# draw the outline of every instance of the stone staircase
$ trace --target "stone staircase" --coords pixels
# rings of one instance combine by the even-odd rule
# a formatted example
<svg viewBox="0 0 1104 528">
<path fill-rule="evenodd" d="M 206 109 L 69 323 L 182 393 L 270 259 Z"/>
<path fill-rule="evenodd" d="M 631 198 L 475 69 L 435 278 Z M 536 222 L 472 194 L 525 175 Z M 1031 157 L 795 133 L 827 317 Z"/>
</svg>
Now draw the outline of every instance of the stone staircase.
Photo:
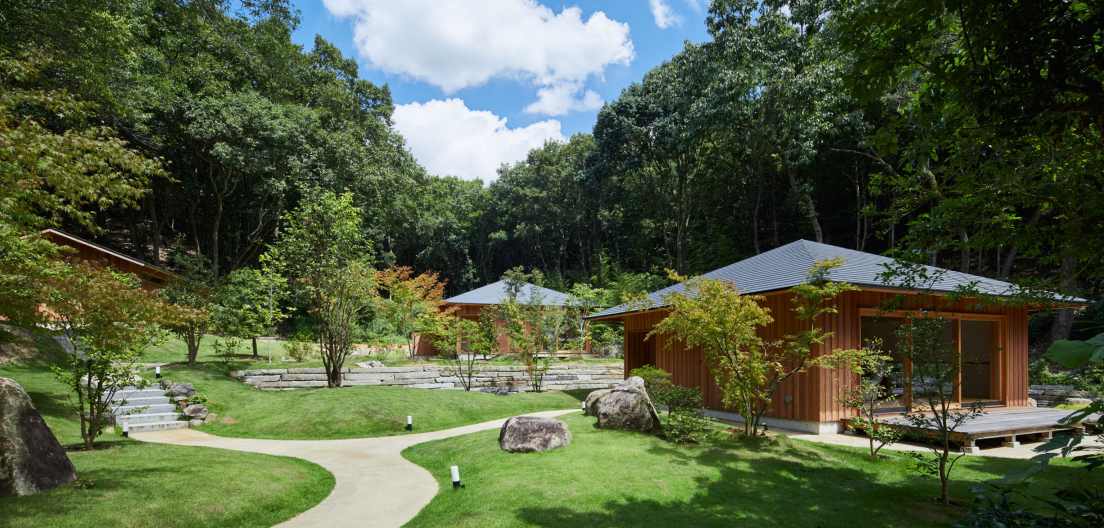
<svg viewBox="0 0 1104 528">
<path fill-rule="evenodd" d="M 110 404 L 112 411 L 116 416 L 117 425 L 127 424 L 129 433 L 148 432 L 184 428 L 188 428 L 188 421 L 178 419 L 182 415 L 174 411 L 177 407 L 171 402 L 170 398 L 164 395 L 164 391 L 158 386 L 141 389 L 131 386 L 120 389 L 116 392 Z"/>
</svg>

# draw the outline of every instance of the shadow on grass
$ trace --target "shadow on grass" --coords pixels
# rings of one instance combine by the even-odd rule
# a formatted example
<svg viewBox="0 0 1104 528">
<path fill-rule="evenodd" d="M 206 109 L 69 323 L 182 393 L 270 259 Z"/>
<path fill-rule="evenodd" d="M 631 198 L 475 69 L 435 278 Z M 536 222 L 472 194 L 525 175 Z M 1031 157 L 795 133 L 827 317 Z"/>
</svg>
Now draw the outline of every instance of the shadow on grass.
<svg viewBox="0 0 1104 528">
<path fill-rule="evenodd" d="M 585 401 L 588 395 L 596 389 L 571 389 L 569 390 L 563 390 L 562 392 L 581 402 Z"/>
<path fill-rule="evenodd" d="M 711 526 L 824 526 L 889 525 L 906 513 L 917 520 L 905 526 L 947 523 L 957 511 L 944 509 L 914 496 L 916 490 L 909 485 L 879 483 L 878 472 L 856 467 L 840 467 L 838 459 L 797 445 L 785 438 L 733 438 L 717 438 L 708 446 L 696 451 L 662 444 L 649 448 L 649 453 L 685 468 L 687 473 L 694 474 L 691 497 L 685 500 L 657 500 L 628 496 L 603 503 L 598 509 L 579 510 L 561 507 L 530 507 L 517 510 L 515 514 L 519 523 L 550 528 L 566 526 L 598 527 Z"/>
</svg>

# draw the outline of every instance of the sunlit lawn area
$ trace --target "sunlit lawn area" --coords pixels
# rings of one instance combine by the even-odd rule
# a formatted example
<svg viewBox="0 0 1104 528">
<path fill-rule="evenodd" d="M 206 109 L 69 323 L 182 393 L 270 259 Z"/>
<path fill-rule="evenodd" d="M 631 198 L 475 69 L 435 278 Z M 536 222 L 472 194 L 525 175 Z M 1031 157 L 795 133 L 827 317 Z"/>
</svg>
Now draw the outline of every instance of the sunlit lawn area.
<svg viewBox="0 0 1104 528">
<path fill-rule="evenodd" d="M 110 431 L 97 442 L 101 448 L 92 452 L 70 451 L 69 456 L 79 472 L 81 480 L 93 483 L 90 489 L 65 486 L 31 496 L 0 499 L 0 526 L 23 527 L 74 527 L 78 526 L 175 527 L 271 526 L 310 508 L 328 495 L 334 484 L 332 475 L 317 465 L 297 459 L 214 449 L 151 444 L 123 438 Z M 73 411 L 66 407 L 67 395 L 64 387 L 55 380 L 46 362 L 40 359 L 0 366 L 0 376 L 15 379 L 30 395 L 40 413 L 63 446 L 80 445 L 79 424 Z"/>
<path fill-rule="evenodd" d="M 444 429 L 538 411 L 577 408 L 589 391 L 550 391 L 538 394 L 522 393 L 505 397 L 479 392 L 372 386 L 353 386 L 336 389 L 306 388 L 287 391 L 264 391 L 228 377 L 224 365 L 208 363 L 195 366 L 173 365 L 162 367 L 163 375 L 170 380 L 192 382 L 199 394 L 207 397 L 207 407 L 219 416 L 216 422 L 199 427 L 202 431 L 221 436 L 272 439 L 336 439 L 405 434 L 406 416 L 414 416 L 416 433 Z"/>
<path fill-rule="evenodd" d="M 675 446 L 649 435 L 595 429 L 595 418 L 572 414 L 564 417 L 574 436 L 571 446 L 547 453 L 510 454 L 499 449 L 497 429 L 418 445 L 404 451 L 404 456 L 435 474 L 441 487 L 438 495 L 407 527 L 457 526 L 462 527 L 609 527 L 708 526 L 897 527 L 953 526 L 974 498 L 969 489 L 983 480 L 998 478 L 1013 469 L 1026 469 L 1028 461 L 975 457 L 964 459 L 956 470 L 952 496 L 959 504 L 947 510 L 935 502 L 939 489 L 938 479 L 921 477 L 909 470 L 912 460 L 895 451 L 885 460 L 873 459 L 859 450 L 779 438 L 752 440 L 717 430 L 699 445 Z M 453 490 L 448 469 L 458 464 L 466 489 Z M 1060 481 L 1074 470 L 1060 460 L 1048 479 Z"/>
</svg>

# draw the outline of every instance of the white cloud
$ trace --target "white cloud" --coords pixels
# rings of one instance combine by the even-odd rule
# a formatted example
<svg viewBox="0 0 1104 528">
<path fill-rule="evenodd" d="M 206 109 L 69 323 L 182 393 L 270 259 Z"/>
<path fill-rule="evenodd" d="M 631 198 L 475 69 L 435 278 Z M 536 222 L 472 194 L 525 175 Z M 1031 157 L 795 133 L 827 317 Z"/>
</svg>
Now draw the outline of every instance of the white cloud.
<svg viewBox="0 0 1104 528">
<path fill-rule="evenodd" d="M 675 12 L 665 0 L 650 0 L 650 7 L 655 23 L 659 28 L 664 29 L 675 26 L 681 26 L 683 20 L 682 16 Z"/>
<path fill-rule="evenodd" d="M 612 20 L 599 10 L 585 20 L 579 7 L 564 7 L 559 14 L 533 0 L 322 0 L 334 16 L 352 18 L 354 22 L 354 41 L 359 51 L 374 67 L 390 73 L 405 75 L 436 85 L 447 93 L 481 84 L 493 78 L 502 77 L 533 83 L 541 89 L 555 89 L 566 84 L 581 84 L 592 76 L 601 76 L 607 66 L 628 63 L 635 57 L 628 25 Z M 558 109 L 564 106 L 538 103 L 540 108 Z"/>
<path fill-rule="evenodd" d="M 507 128 L 506 120 L 488 111 L 469 110 L 461 99 L 450 98 L 445 100 L 432 100 L 425 103 L 414 103 L 396 106 L 393 116 L 396 129 L 404 136 L 411 151 L 420 163 L 432 174 L 457 176 L 464 179 L 481 179 L 488 182 L 497 178 L 497 170 L 502 163 L 513 163 L 525 158 L 531 149 L 541 147 L 547 139 L 566 141 L 561 131 L 561 123 L 556 120 L 546 120 L 520 128 Z"/>
<path fill-rule="evenodd" d="M 583 90 L 583 83 L 562 83 L 538 89 L 538 100 L 525 108 L 526 112 L 556 116 L 565 114 L 571 111 L 587 111 L 601 108 L 604 101 L 597 93 L 591 90 Z M 581 91 L 583 95 L 579 98 L 576 97 Z"/>
<path fill-rule="evenodd" d="M 702 0 L 685 0 L 688 6 L 689 6 L 696 12 L 700 12 L 702 8 Z"/>
</svg>

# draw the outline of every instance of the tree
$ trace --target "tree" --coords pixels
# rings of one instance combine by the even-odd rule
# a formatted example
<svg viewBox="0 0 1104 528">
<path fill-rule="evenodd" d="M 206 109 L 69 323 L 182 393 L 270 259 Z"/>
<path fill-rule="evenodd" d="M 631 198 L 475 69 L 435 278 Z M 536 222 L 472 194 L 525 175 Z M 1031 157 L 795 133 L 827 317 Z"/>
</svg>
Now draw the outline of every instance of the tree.
<svg viewBox="0 0 1104 528">
<path fill-rule="evenodd" d="M 571 321 L 573 327 L 571 341 L 581 356 L 588 344 L 592 338 L 590 321 L 585 318 L 601 308 L 599 300 L 605 292 L 600 289 L 594 288 L 582 283 L 577 283 L 571 287 L 565 306 L 567 316 Z"/>
<path fill-rule="evenodd" d="M 956 463 L 964 454 L 952 456 L 952 445 L 957 429 L 985 413 L 978 401 L 964 407 L 957 406 L 954 396 L 962 385 L 960 358 L 944 337 L 949 321 L 928 310 L 919 310 L 910 314 L 908 320 L 897 332 L 902 354 L 912 368 L 905 372 L 905 393 L 911 404 L 903 416 L 912 425 L 912 430 L 925 437 L 934 456 L 930 461 L 918 453 L 909 454 L 917 459 L 916 469 L 922 473 L 938 475 L 941 482 L 941 500 L 944 506 L 950 505 L 948 491 L 951 474 Z"/>
<path fill-rule="evenodd" d="M 217 326 L 224 334 L 252 340 L 253 357 L 258 357 L 257 336 L 266 332 L 286 316 L 280 307 L 286 285 L 282 277 L 256 269 L 242 268 L 223 277 L 216 289 L 217 304 L 214 308 L 214 318 Z"/>
<path fill-rule="evenodd" d="M 475 321 L 454 317 L 450 317 L 445 320 L 440 328 L 432 334 L 433 345 L 439 350 L 438 359 L 445 364 L 444 375 L 457 377 L 465 390 L 470 392 L 474 376 L 481 371 L 476 365 L 478 356 L 481 355 L 478 349 L 482 348 L 480 329 L 480 325 Z"/>
<path fill-rule="evenodd" d="M 904 435 L 905 429 L 891 426 L 876 413 L 879 403 L 895 397 L 883 382 L 893 376 L 893 368 L 889 362 L 891 358 L 881 353 L 881 342 L 869 343 L 853 358 L 848 363 L 852 376 L 857 378 L 857 383 L 852 384 L 852 388 L 836 401 L 858 411 L 859 415 L 851 418 L 848 424 L 868 436 L 871 456 L 877 456 L 881 448 L 898 442 Z"/>
<path fill-rule="evenodd" d="M 353 196 L 349 193 L 338 195 L 330 191 L 304 188 L 302 201 L 297 209 L 285 216 L 281 239 L 271 246 L 263 259 L 264 265 L 288 278 L 292 298 L 303 304 L 318 330 L 322 359 L 330 388 L 342 385 L 342 367 L 352 345 L 352 340 L 360 319 L 377 302 L 376 287 L 377 274 L 364 256 L 371 247 L 363 240 L 360 213 L 353 205 Z"/>
<path fill-rule="evenodd" d="M 529 274 L 520 267 L 508 271 L 503 277 L 507 296 L 500 306 L 499 318 L 505 322 L 504 330 L 509 339 L 512 352 L 522 361 L 534 392 L 541 392 L 544 376 L 550 366 L 549 358 L 540 358 L 540 353 L 549 341 L 548 335 L 557 320 L 555 314 L 549 314 L 549 307 L 544 305 L 544 297 L 537 286 L 527 281 L 531 280 L 538 282 L 541 277 L 540 273 Z M 562 322 L 562 310 L 558 321 Z"/>
<path fill-rule="evenodd" d="M 68 342 L 64 364 L 51 367 L 58 379 L 73 391 L 69 402 L 80 418 L 85 450 L 91 450 L 96 437 L 114 421 L 110 403 L 116 392 L 126 386 L 143 384 L 134 366 L 143 348 L 157 342 L 162 337 L 161 324 L 189 314 L 190 309 L 171 305 L 156 299 L 149 293 L 139 288 L 137 278 L 85 263 L 66 266 L 47 283 L 46 298 L 52 325 Z"/>
<path fill-rule="evenodd" d="M 670 271 L 671 279 L 682 283 L 686 288 L 661 295 L 661 300 L 670 313 L 648 333 L 648 339 L 670 335 L 692 347 L 701 346 L 710 370 L 716 378 L 725 405 L 736 409 L 745 422 L 745 434 L 754 435 L 763 415 L 768 411 L 774 393 L 782 382 L 791 377 L 817 367 L 831 368 L 851 351 L 830 351 L 821 349 L 825 341 L 834 334 L 817 327 L 819 316 L 837 312 L 834 302 L 838 294 L 857 289 L 849 284 L 829 280 L 830 271 L 841 266 L 843 258 L 817 261 L 807 273 L 806 282 L 793 288 L 794 314 L 804 329 L 777 342 L 768 342 L 758 335 L 758 330 L 775 320 L 761 304 L 763 296 L 741 295 L 739 287 L 727 281 L 699 277 L 688 278 Z"/>
<path fill-rule="evenodd" d="M 186 312 L 187 316 L 167 324 L 167 328 L 187 344 L 187 364 L 195 364 L 199 348 L 204 336 L 211 330 L 211 309 L 215 302 L 213 289 L 207 267 L 206 260 L 201 257 L 183 254 L 177 254 L 176 259 L 178 270 L 175 279 L 158 291 L 158 296 L 166 302 L 191 309 Z"/>
<path fill-rule="evenodd" d="M 445 281 L 439 281 L 437 272 L 427 271 L 413 278 L 411 267 L 399 267 L 392 265 L 389 269 L 380 271 L 377 280 L 380 289 L 386 291 L 388 295 L 381 303 L 379 311 L 407 340 L 409 357 L 414 357 L 415 353 L 413 335 L 416 330 L 420 330 L 426 335 L 433 333 L 440 325 L 441 318 L 448 316 L 443 310 Z"/>
</svg>

